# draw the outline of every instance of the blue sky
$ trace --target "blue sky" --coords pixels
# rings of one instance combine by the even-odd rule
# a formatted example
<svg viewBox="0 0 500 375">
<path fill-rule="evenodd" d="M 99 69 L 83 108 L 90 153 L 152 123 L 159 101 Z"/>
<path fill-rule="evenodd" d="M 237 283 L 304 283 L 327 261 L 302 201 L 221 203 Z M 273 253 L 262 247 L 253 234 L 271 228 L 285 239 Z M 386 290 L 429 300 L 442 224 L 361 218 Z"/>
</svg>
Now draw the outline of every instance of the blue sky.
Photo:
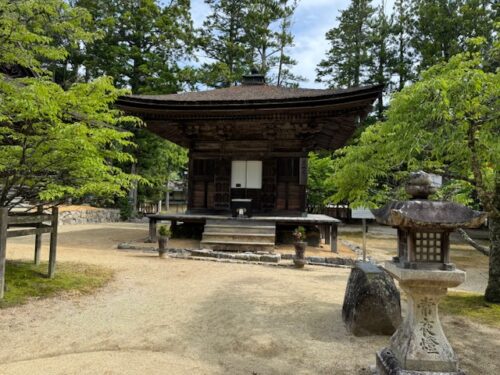
<svg viewBox="0 0 500 375">
<path fill-rule="evenodd" d="M 298 62 L 297 66 L 293 69 L 295 74 L 298 74 L 307 78 L 306 82 L 301 83 L 301 87 L 324 88 L 323 84 L 314 81 L 316 76 L 315 69 L 318 63 L 324 58 L 325 54 L 329 47 L 325 37 L 326 32 L 331 28 L 337 24 L 337 18 L 339 11 L 346 8 L 349 4 L 349 0 L 300 0 L 299 4 L 294 15 L 292 30 L 295 37 L 295 46 L 289 50 L 290 55 Z M 209 12 L 209 9 L 203 0 L 191 0 L 193 21 L 197 27 L 201 26 L 203 20 Z M 390 10 L 393 4 L 393 0 L 386 0 L 386 9 Z M 376 0 L 372 3 L 376 5 L 380 4 L 382 0 Z"/>
</svg>

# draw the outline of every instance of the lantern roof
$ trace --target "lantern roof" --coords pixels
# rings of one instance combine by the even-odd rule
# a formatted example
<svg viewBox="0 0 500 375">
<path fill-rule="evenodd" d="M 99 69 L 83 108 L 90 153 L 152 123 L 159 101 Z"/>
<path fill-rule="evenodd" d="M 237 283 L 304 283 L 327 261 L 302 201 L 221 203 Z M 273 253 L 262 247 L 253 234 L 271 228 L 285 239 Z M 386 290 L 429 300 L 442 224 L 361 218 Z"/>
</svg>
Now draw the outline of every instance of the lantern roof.
<svg viewBox="0 0 500 375">
<path fill-rule="evenodd" d="M 423 229 L 452 230 L 458 228 L 477 228 L 485 222 L 487 216 L 486 212 L 476 211 L 459 203 L 443 201 L 432 201 L 427 199 L 428 195 L 436 191 L 429 174 L 422 172 L 416 172 L 411 175 L 410 180 L 406 187 L 406 191 L 414 198 L 410 200 L 391 202 L 381 208 L 372 211 L 378 223 L 398 227 Z"/>
</svg>

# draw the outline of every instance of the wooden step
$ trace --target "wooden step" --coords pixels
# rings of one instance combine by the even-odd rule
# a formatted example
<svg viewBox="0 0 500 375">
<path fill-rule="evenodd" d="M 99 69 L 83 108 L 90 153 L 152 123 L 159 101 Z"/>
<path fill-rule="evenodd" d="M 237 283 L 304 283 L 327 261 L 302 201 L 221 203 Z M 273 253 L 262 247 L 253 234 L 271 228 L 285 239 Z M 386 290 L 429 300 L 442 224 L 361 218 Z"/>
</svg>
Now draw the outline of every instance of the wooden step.
<svg viewBox="0 0 500 375">
<path fill-rule="evenodd" d="M 203 232 L 203 241 L 223 241 L 246 242 L 258 242 L 274 244 L 275 242 L 275 234 L 268 234 L 242 233 L 223 233 Z"/>
<path fill-rule="evenodd" d="M 202 248 L 214 250 L 219 251 L 234 251 L 245 252 L 250 251 L 252 252 L 257 251 L 273 251 L 275 246 L 269 243 L 251 242 L 227 241 L 205 241 L 205 240 L 200 243 Z"/>
<path fill-rule="evenodd" d="M 273 226 L 244 226 L 218 225 L 207 224 L 205 227 L 205 232 L 216 233 L 243 233 L 248 234 L 246 233 L 259 234 L 268 234 L 275 235 L 276 228 Z"/>
<path fill-rule="evenodd" d="M 220 220 L 207 220 L 200 247 L 215 250 L 242 251 L 273 251 L 275 243 L 275 235 L 276 229 L 274 223 L 249 219 L 225 219 Z"/>
<path fill-rule="evenodd" d="M 262 226 L 273 227 L 276 225 L 272 222 L 259 220 L 254 220 L 250 218 L 235 219 L 232 218 L 228 219 L 209 219 L 206 221 L 206 225 L 212 225 L 235 226 Z"/>
</svg>

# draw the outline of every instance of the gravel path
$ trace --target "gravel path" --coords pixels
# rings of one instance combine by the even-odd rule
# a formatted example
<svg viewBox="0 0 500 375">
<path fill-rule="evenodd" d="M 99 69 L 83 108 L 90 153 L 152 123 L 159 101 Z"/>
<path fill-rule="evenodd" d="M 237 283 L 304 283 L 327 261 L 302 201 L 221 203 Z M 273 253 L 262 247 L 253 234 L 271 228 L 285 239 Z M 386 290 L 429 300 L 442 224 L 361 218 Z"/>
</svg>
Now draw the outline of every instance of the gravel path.
<svg viewBox="0 0 500 375">
<path fill-rule="evenodd" d="M 341 320 L 341 307 L 349 269 L 310 267 L 301 270 L 169 259 L 163 260 L 150 254 L 120 252 L 115 249 L 117 243 L 137 240 L 147 235 L 147 227 L 137 223 L 61 227 L 59 261 L 76 261 L 97 264 L 115 269 L 116 277 L 109 285 L 91 296 L 68 296 L 36 301 L 20 307 L 0 311 L 0 374 L 7 374 L 318 374 L 358 374 L 374 362 L 374 352 L 388 343 L 388 337 L 353 337 L 346 332 Z M 451 341 L 469 374 L 500 374 L 500 364 L 497 356 L 500 332 L 456 318 L 445 318 L 444 322 Z M 32 238 L 9 240 L 8 258 L 32 259 Z"/>
</svg>

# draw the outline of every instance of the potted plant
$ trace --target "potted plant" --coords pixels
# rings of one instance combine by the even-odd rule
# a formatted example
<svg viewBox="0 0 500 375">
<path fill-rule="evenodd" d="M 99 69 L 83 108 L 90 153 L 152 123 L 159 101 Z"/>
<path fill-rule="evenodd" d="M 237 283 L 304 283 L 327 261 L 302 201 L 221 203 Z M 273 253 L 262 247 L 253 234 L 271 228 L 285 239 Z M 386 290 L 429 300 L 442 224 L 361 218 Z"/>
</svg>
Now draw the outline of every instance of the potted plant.
<svg viewBox="0 0 500 375">
<path fill-rule="evenodd" d="M 307 244 L 305 241 L 306 236 L 306 232 L 304 227 L 300 226 L 293 231 L 293 236 L 295 240 L 294 244 L 295 250 L 295 255 L 293 259 L 294 264 L 298 268 L 303 268 L 306 262 L 304 257 Z"/>
<path fill-rule="evenodd" d="M 159 255 L 162 259 L 166 257 L 167 250 L 168 240 L 171 236 L 171 231 L 167 226 L 163 225 L 159 228 L 158 244 L 159 248 Z"/>
</svg>

